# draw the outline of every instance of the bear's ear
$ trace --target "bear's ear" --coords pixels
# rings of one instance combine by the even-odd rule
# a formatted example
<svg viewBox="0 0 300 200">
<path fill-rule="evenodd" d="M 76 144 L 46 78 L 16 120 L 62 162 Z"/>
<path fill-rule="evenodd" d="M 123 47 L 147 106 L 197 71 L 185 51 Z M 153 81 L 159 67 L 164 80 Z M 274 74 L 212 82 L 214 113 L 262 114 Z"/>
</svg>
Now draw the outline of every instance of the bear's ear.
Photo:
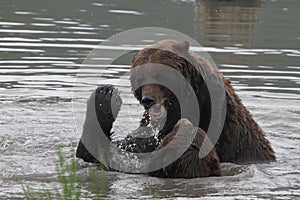
<svg viewBox="0 0 300 200">
<path fill-rule="evenodd" d="M 130 52 L 132 55 L 132 62 L 131 60 L 132 64 L 134 60 L 135 62 L 136 58 L 136 57 L 139 51 L 138 50 L 134 50 Z"/>
<path fill-rule="evenodd" d="M 181 53 L 185 54 L 188 53 L 190 45 L 190 42 L 187 40 L 181 42 L 177 42 L 173 45 L 174 49 L 175 49 Z"/>
</svg>

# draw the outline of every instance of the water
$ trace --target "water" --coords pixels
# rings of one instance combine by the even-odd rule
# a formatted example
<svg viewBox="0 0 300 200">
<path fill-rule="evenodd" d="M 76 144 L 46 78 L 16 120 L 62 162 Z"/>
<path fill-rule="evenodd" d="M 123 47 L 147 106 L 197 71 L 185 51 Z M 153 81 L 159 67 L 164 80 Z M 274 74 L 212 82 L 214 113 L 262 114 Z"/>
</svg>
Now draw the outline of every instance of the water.
<svg viewBox="0 0 300 200">
<path fill-rule="evenodd" d="M 133 28 L 151 26 L 170 28 L 186 34 L 197 40 L 210 54 L 225 76 L 231 80 L 238 93 L 257 121 L 261 125 L 276 151 L 277 162 L 242 166 L 224 165 L 223 167 L 228 176 L 187 180 L 158 179 L 141 175 L 131 175 L 112 172 L 104 172 L 107 198 L 127 198 L 201 197 L 205 199 L 260 199 L 295 199 L 300 198 L 300 138 L 299 134 L 300 108 L 300 68 L 299 64 L 300 22 L 299 14 L 300 2 L 295 0 L 286 1 L 282 0 L 250 3 L 236 2 L 217 2 L 169 1 L 84 1 L 75 0 L 71 2 L 66 0 L 56 1 L 12 0 L 0 3 L 0 131 L 0 199 L 22 197 L 23 193 L 22 186 L 30 185 L 34 188 L 40 188 L 43 183 L 50 189 L 58 187 L 56 176 L 57 150 L 60 146 L 67 159 L 72 156 L 80 135 L 77 130 L 83 117 L 85 100 L 96 85 L 89 84 L 89 79 L 98 77 L 101 68 L 89 67 L 82 77 L 76 77 L 83 60 L 97 44 L 114 34 Z M 138 121 L 143 110 L 132 96 L 127 81 L 126 85 L 119 85 L 124 103 L 115 130 L 125 134 L 138 126 Z M 113 66 L 101 79 L 106 82 L 119 84 L 118 79 L 129 70 L 128 59 Z M 93 191 L 99 187 L 88 178 L 86 170 L 94 168 L 81 167 L 78 172 L 84 183 L 84 192 L 89 197 L 93 197 Z M 74 89 L 74 99 L 72 103 Z"/>
</svg>

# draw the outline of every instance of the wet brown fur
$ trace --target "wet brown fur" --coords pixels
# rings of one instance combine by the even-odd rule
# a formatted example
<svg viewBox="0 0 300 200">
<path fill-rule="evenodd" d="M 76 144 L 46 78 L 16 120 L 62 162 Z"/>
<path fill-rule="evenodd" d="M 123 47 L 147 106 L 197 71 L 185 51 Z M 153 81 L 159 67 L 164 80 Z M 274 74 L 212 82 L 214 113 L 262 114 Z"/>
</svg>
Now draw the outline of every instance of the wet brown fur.
<svg viewBox="0 0 300 200">
<path fill-rule="evenodd" d="M 226 99 L 226 117 L 222 132 L 215 147 L 219 158 L 220 162 L 229 162 L 241 164 L 246 163 L 273 161 L 276 159 L 275 154 L 263 131 L 255 121 L 250 113 L 242 103 L 240 99 L 234 90 L 229 80 L 225 79 L 221 73 L 214 70 L 208 62 L 186 48 L 186 44 L 173 41 L 163 41 L 139 51 L 135 56 L 132 62 L 132 68 L 149 63 L 155 63 L 167 65 L 179 71 L 190 83 L 199 101 L 199 106 L 201 114 L 206 113 L 208 120 L 204 118 L 204 122 L 200 122 L 198 126 L 206 132 L 210 122 L 211 110 L 210 111 L 211 102 L 208 90 L 202 76 L 211 80 L 222 80 L 224 84 Z M 168 135 L 171 131 L 181 116 L 169 116 L 173 121 L 167 125 L 171 127 L 165 127 L 162 131 L 162 138 L 165 137 L 169 139 L 173 137 Z M 150 76 L 152 72 L 150 70 L 149 74 L 131 74 L 131 82 L 133 86 L 136 80 L 145 77 Z M 141 89 L 137 89 L 134 93 L 139 102 L 142 97 L 142 93 Z M 198 73 L 200 69 L 202 75 Z M 191 161 L 186 160 L 187 164 Z M 191 168 L 196 167 L 192 165 Z"/>
<path fill-rule="evenodd" d="M 146 87 L 141 87 L 133 91 L 136 98 L 141 101 L 142 95 L 149 93 L 155 96 L 160 96 L 158 103 L 162 104 L 162 100 L 167 99 L 164 103 L 167 108 L 167 119 L 165 125 L 159 132 L 158 137 L 152 135 L 152 128 L 148 126 L 150 122 L 148 110 L 145 111 L 139 128 L 128 135 L 125 139 L 115 142 L 117 146 L 126 151 L 137 153 L 153 152 L 151 166 L 160 166 L 164 159 L 168 159 L 168 156 L 160 158 L 155 150 L 160 150 L 178 138 L 174 145 L 169 147 L 171 155 L 176 155 L 179 149 L 186 149 L 182 155 L 179 155 L 177 160 L 166 166 L 160 169 L 149 172 L 149 175 L 160 177 L 179 178 L 191 178 L 221 175 L 219 162 L 246 163 L 273 161 L 276 159 L 272 148 L 263 131 L 254 120 L 249 112 L 244 106 L 232 86 L 229 80 L 225 79 L 222 74 L 214 70 L 206 60 L 190 51 L 188 42 L 163 41 L 138 52 L 133 59 L 132 64 L 132 69 L 138 66 L 150 63 L 164 64 L 176 70 L 187 79 L 197 97 L 199 110 L 201 118 L 199 122 L 188 119 L 181 115 L 179 102 L 171 91 L 164 87 L 151 84 Z M 95 99 L 95 105 L 88 106 L 95 106 L 98 121 L 104 133 L 110 140 L 113 133 L 111 129 L 120 106 L 116 101 L 111 101 L 115 88 L 110 85 L 102 85 L 96 90 Z M 214 82 L 213 86 L 216 90 L 225 88 L 225 94 L 219 97 L 226 103 L 226 116 L 224 125 L 220 136 L 214 148 L 212 143 L 213 139 L 211 135 L 207 135 L 208 128 L 211 123 L 215 124 L 219 121 L 210 121 L 212 115 L 211 110 L 212 100 L 206 84 L 207 80 Z M 150 68 L 142 73 L 131 73 L 131 80 L 132 88 L 136 88 L 137 83 L 145 80 L 153 76 L 166 76 L 159 71 L 154 71 Z M 77 157 L 82 158 L 87 162 L 92 162 L 99 163 L 100 161 L 91 155 L 80 140 L 76 153 Z M 188 106 L 189 104 L 189 95 L 184 85 L 178 84 L 177 86 L 181 91 Z M 201 145 L 212 150 L 202 159 Z M 191 145 L 186 148 L 183 147 L 190 138 L 193 138 Z M 178 135 L 178 128 L 182 125 L 187 128 L 182 131 Z M 112 169 L 102 163 L 106 170 L 119 170 L 117 169 Z M 139 137 L 140 134 L 147 134 L 151 137 Z M 113 115 L 112 107 L 117 107 L 115 115 Z M 190 135 L 195 128 L 197 129 L 196 135 Z M 109 161 L 109 149 L 105 154 Z M 196 110 L 191 106 L 187 112 Z M 174 80 L 174 84 L 179 83 Z M 224 111 L 222 107 L 219 111 Z M 93 145 L 97 146 L 99 144 L 95 143 Z M 120 98 L 118 95 L 114 98 Z"/>
<path fill-rule="evenodd" d="M 167 151 L 173 154 L 177 155 L 182 148 L 185 148 L 184 143 L 188 142 L 189 138 L 194 138 L 193 141 L 188 149 L 184 151 L 183 149 L 184 153 L 175 161 L 168 165 L 158 170 L 147 173 L 152 176 L 166 178 L 192 178 L 214 176 L 221 176 L 220 163 L 216 152 L 211 142 L 204 131 L 200 128 L 197 128 L 196 135 L 191 134 L 195 128 L 189 121 L 185 119 L 180 119 L 176 124 L 173 130 L 166 136 L 158 147 L 157 150 L 164 148 L 168 148 Z M 152 161 L 150 167 L 152 168 L 156 165 L 161 166 L 165 159 L 169 159 L 170 156 L 166 156 L 161 158 L 154 152 L 152 156 Z M 206 156 L 200 151 L 201 147 L 212 149 Z M 184 133 L 178 133 L 179 126 L 184 126 Z M 176 136 L 177 139 L 173 145 L 167 146 Z M 205 141 L 204 139 L 208 139 Z"/>
</svg>

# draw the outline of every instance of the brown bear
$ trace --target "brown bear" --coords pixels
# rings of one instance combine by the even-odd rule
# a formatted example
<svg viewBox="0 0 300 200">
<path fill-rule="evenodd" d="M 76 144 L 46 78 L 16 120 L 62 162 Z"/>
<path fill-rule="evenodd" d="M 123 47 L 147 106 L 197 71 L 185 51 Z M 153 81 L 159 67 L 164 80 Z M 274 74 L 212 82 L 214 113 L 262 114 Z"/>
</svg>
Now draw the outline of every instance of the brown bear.
<svg viewBox="0 0 300 200">
<path fill-rule="evenodd" d="M 130 78 L 133 92 L 135 96 L 145 108 L 144 114 L 139 128 L 131 133 L 123 140 L 114 142 L 118 147 L 126 152 L 141 153 L 152 152 L 148 175 L 169 178 L 192 178 L 210 176 L 221 176 L 220 162 L 229 162 L 241 164 L 246 163 L 272 161 L 276 159 L 272 149 L 262 130 L 254 120 L 249 112 L 244 106 L 231 85 L 230 81 L 225 79 L 222 74 L 213 69 L 207 61 L 189 50 L 189 41 L 179 42 L 171 40 L 166 40 L 157 43 L 138 52 L 133 58 Z M 98 122 L 107 138 L 111 139 L 111 128 L 120 107 L 120 100 L 111 102 L 111 98 L 120 99 L 113 86 L 102 85 L 95 92 L 93 99 L 96 101 L 91 104 L 95 107 Z M 94 139 L 97 135 L 88 135 L 84 131 L 76 152 L 76 156 L 88 162 L 99 162 L 95 154 L 91 155 L 85 145 L 98 146 L 98 141 Z M 213 120 L 212 105 L 214 101 L 210 94 L 209 87 L 215 88 L 216 93 L 224 94 L 217 97 L 225 104 L 216 109 L 220 113 L 224 112 L 225 120 L 224 125 L 217 120 Z M 215 145 L 210 140 L 214 141 L 213 135 L 206 134 L 211 125 L 220 124 L 222 132 Z M 177 93 L 165 85 L 157 83 L 157 80 L 165 80 L 176 88 Z M 106 159 L 110 161 L 110 149 L 102 147 L 101 151 Z M 102 163 L 105 168 L 110 170 L 127 171 L 120 168 L 110 168 L 107 163 Z M 168 164 L 169 156 L 174 154 L 179 158 Z M 191 94 L 196 95 L 197 107 L 191 99 Z M 174 71 L 180 74 L 188 83 L 181 81 Z M 170 154 L 158 154 L 163 148 Z M 190 113 L 199 113 L 199 119 L 195 118 Z M 114 159 L 122 165 L 123 159 Z M 166 73 L 165 66 L 173 71 Z M 84 138 L 93 142 L 82 142 Z M 202 152 L 202 145 L 208 152 Z M 156 167 L 168 162 L 159 169 Z M 207 81 L 213 84 L 207 86 Z M 116 108 L 112 112 L 112 106 Z M 154 133 L 155 128 L 159 129 Z"/>
<path fill-rule="evenodd" d="M 247 110 L 234 90 L 229 80 L 225 79 L 221 73 L 216 71 L 205 59 L 190 51 L 188 41 L 181 42 L 177 42 L 173 40 L 164 40 L 142 50 L 135 55 L 132 64 L 132 69 L 138 66 L 145 68 L 150 66 L 146 64 L 155 63 L 170 67 L 182 74 L 189 83 L 198 99 L 199 112 L 201 117 L 199 123 L 193 125 L 203 129 L 206 133 L 211 123 L 220 123 L 217 121 L 210 122 L 212 111 L 212 100 L 209 93 L 208 86 L 204 80 L 203 76 L 208 80 L 216 80 L 215 87 L 217 91 L 223 89 L 217 85 L 220 79 L 224 84 L 225 93 L 224 100 L 227 109 L 219 108 L 219 110 L 225 112 L 225 122 L 220 136 L 215 146 L 220 162 L 230 162 L 240 164 L 256 162 L 274 161 L 276 158 L 273 150 L 263 131 L 255 121 L 248 110 Z M 140 87 L 135 84 L 143 85 L 137 81 L 142 81 L 151 76 L 161 76 L 160 72 L 156 69 L 152 71 L 144 69 L 132 73 L 131 77 L 131 82 L 136 97 L 145 107 L 148 111 L 152 105 L 163 105 L 167 111 L 167 118 L 164 126 L 160 132 L 160 137 L 163 138 L 170 132 L 178 120 L 183 117 L 180 112 L 180 106 L 171 91 L 163 86 L 156 84 L 146 84 Z M 173 80 L 174 84 L 178 80 Z"/>
</svg>

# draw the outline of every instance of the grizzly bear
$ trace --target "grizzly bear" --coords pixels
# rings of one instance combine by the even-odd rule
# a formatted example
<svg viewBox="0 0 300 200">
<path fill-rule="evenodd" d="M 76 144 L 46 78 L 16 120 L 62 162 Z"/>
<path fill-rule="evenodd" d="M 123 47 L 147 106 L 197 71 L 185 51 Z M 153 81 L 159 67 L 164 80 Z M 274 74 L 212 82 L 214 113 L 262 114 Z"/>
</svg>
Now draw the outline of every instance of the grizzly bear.
<svg viewBox="0 0 300 200">
<path fill-rule="evenodd" d="M 212 100 L 208 89 L 207 80 L 211 82 L 217 82 L 212 87 L 216 88 L 215 91 L 225 90 L 225 97 L 219 96 L 224 99 L 226 109 L 221 107 L 217 109 L 225 112 L 225 120 L 221 134 L 215 146 L 220 162 L 229 162 L 241 164 L 256 162 L 275 161 L 275 155 L 273 150 L 263 131 L 254 120 L 250 113 L 242 103 L 240 99 L 234 90 L 229 80 L 225 79 L 223 75 L 215 70 L 206 60 L 189 50 L 189 41 L 177 42 L 173 40 L 164 40 L 142 50 L 137 53 L 133 58 L 132 65 L 133 70 L 136 66 L 149 67 L 148 63 L 153 63 L 162 64 L 170 67 L 174 69 L 184 76 L 189 82 L 198 99 L 198 103 L 200 115 L 200 119 L 199 123 L 193 125 L 203 129 L 206 133 L 211 123 L 220 123 L 217 121 L 210 122 L 212 111 Z M 154 84 L 147 84 L 141 87 L 134 86 L 138 80 L 144 80 L 148 77 L 151 76 L 151 71 L 147 74 L 138 72 L 147 70 L 140 70 L 136 73 L 133 73 L 130 78 L 133 88 L 138 88 L 134 90 L 135 97 L 143 104 L 146 105 L 145 108 L 150 106 L 146 104 L 164 104 L 167 110 L 167 119 L 161 133 L 163 137 L 169 133 L 179 119 L 182 118 L 180 111 L 180 107 L 172 95 L 168 88 Z M 224 85 L 223 88 L 218 84 L 220 79 Z M 162 92 L 167 97 L 160 97 Z M 178 80 L 174 80 L 174 85 Z M 156 70 L 152 73 L 158 73 Z"/>
<path fill-rule="evenodd" d="M 114 142 L 119 148 L 126 152 L 141 153 L 152 152 L 149 165 L 148 175 L 169 178 L 192 178 L 210 176 L 221 176 L 220 162 L 230 162 L 239 164 L 272 161 L 276 160 L 274 152 L 260 127 L 254 120 L 235 92 L 229 80 L 225 79 L 222 74 L 213 69 L 207 61 L 189 50 L 189 41 L 179 42 L 171 40 L 166 40 L 157 43 L 138 52 L 133 58 L 130 79 L 134 95 L 145 108 L 144 114 L 139 128 L 131 133 L 123 140 Z M 111 129 L 120 107 L 120 97 L 115 93 L 116 89 L 109 85 L 101 85 L 94 93 L 93 98 L 98 122 L 107 138 L 111 141 Z M 99 163 L 99 159 L 92 155 L 86 146 L 97 146 L 97 140 L 93 140 L 92 136 L 84 132 L 77 148 L 76 156 L 86 161 Z M 213 119 L 213 108 L 214 100 L 209 92 L 212 87 L 217 94 L 220 94 L 217 98 L 221 103 L 216 112 L 224 115 L 224 125 L 218 120 Z M 207 134 L 211 125 L 221 126 L 221 133 L 219 138 L 214 138 L 214 135 Z M 100 147 L 106 161 L 110 159 L 110 147 Z M 101 163 L 108 170 L 127 171 L 120 169 L 112 169 L 106 164 L 110 161 Z M 178 156 L 173 162 L 167 160 L 174 155 Z M 163 149 L 167 150 L 163 154 L 156 153 Z M 197 104 L 193 100 L 191 95 L 195 95 Z M 173 70 L 168 73 L 164 66 Z M 180 81 L 180 77 L 184 77 L 185 81 Z M 202 146 L 207 152 L 202 152 Z M 92 142 L 81 142 L 91 140 Z M 159 129 L 154 133 L 155 128 Z M 116 162 L 123 162 L 121 159 Z M 181 75 L 176 75 L 174 71 Z M 165 82 L 160 85 L 160 81 Z M 163 163 L 163 167 L 159 168 Z"/>
</svg>

